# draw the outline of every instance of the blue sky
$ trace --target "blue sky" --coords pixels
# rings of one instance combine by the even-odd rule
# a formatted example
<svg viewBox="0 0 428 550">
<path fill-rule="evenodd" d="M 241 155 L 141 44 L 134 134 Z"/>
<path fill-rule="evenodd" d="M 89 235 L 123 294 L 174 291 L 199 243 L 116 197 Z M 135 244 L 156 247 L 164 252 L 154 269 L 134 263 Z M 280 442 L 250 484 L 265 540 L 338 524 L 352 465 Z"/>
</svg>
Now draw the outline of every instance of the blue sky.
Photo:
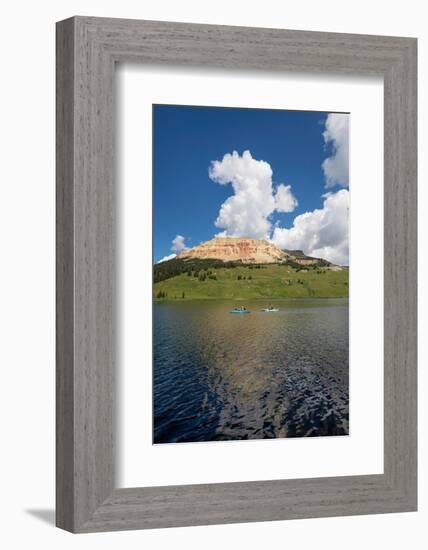
<svg viewBox="0 0 428 550">
<path fill-rule="evenodd" d="M 282 248 L 298 245 L 308 253 L 318 252 L 338 263 L 346 263 L 347 258 L 343 241 L 345 208 L 347 217 L 348 185 L 348 115 L 317 112 L 183 106 L 153 105 L 153 150 L 154 260 L 158 261 L 185 246 L 190 247 L 212 238 L 221 232 L 226 235 L 268 238 Z M 278 185 L 287 202 L 286 206 L 274 206 L 279 200 Z M 341 218 L 339 241 L 334 221 L 337 211 Z M 307 224 L 300 215 L 308 213 L 314 216 Z M 227 206 L 219 217 L 221 206 L 227 202 Z M 333 248 L 339 243 L 341 248 L 339 252 Z M 326 201 L 332 203 L 326 211 Z"/>
</svg>

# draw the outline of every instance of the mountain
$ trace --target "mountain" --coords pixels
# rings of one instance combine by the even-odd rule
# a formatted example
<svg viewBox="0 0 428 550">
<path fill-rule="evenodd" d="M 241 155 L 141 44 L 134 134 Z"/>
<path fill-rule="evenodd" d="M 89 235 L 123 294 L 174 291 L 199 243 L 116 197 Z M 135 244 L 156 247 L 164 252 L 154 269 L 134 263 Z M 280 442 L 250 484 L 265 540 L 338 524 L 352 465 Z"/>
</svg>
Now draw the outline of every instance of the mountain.
<svg viewBox="0 0 428 550">
<path fill-rule="evenodd" d="M 153 294 L 155 300 L 232 299 L 262 299 L 309 297 L 343 297 L 348 295 L 348 270 L 330 263 L 325 260 L 307 256 L 300 250 L 282 250 L 267 241 L 247 238 L 216 237 L 181 253 L 172 259 L 155 264 L 153 272 Z"/>
<path fill-rule="evenodd" d="M 206 260 L 218 260 L 224 262 L 238 262 L 246 264 L 262 264 L 281 263 L 294 257 L 287 252 L 281 250 L 274 245 L 265 240 L 235 237 L 216 237 L 189 249 L 181 252 L 177 257 L 177 259 L 189 260 L 193 259 Z"/>
<path fill-rule="evenodd" d="M 155 264 L 153 271 L 153 280 L 155 284 L 184 274 L 199 276 L 200 272 L 204 272 L 214 274 L 213 270 L 225 269 L 227 270 L 236 268 L 240 266 L 247 266 L 251 268 L 258 268 L 270 266 L 282 266 L 299 273 L 310 270 L 319 270 L 342 271 L 343 267 L 335 266 L 326 260 L 307 256 L 300 250 L 282 250 L 268 241 L 241 237 L 216 237 L 184 251 L 172 259 Z"/>
</svg>

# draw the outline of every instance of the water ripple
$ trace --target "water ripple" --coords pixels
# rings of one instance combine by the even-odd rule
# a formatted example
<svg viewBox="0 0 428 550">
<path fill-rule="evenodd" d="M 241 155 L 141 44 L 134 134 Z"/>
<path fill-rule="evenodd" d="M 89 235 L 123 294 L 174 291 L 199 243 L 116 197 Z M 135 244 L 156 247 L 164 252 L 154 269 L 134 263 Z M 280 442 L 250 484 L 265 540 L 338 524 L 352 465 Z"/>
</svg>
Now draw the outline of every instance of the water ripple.
<svg viewBox="0 0 428 550">
<path fill-rule="evenodd" d="M 348 351 L 348 299 L 308 299 L 274 303 L 281 309 L 277 314 L 262 314 L 258 303 L 245 304 L 254 311 L 251 315 L 235 316 L 228 314 L 231 303 L 209 302 L 189 302 L 154 304 L 154 363 L 153 367 L 154 431 L 154 442 L 159 443 L 335 435 L 349 434 Z"/>
</svg>

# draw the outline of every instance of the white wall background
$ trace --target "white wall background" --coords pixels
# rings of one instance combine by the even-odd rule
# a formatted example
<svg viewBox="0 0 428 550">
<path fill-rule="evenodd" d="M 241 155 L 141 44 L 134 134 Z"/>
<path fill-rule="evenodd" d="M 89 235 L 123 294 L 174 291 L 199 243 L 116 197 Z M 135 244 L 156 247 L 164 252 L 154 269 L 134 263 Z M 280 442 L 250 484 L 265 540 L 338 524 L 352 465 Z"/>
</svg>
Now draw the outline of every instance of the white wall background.
<svg viewBox="0 0 428 550">
<path fill-rule="evenodd" d="M 363 0 L 281 2 L 269 0 L 257 3 L 246 0 L 220 0 L 203 2 L 195 0 L 147 0 L 143 2 L 103 0 L 31 1 L 16 0 L 3 5 L 0 24 L 1 60 L 0 114 L 1 166 L 0 191 L 0 318 L 1 366 L 0 403 L 1 439 L 0 542 L 3 548 L 35 547 L 44 549 L 151 548 L 243 548 L 280 547 L 350 549 L 385 547 L 391 550 L 405 548 L 425 548 L 428 516 L 428 485 L 425 465 L 428 461 L 427 428 L 428 405 L 425 398 L 428 376 L 424 367 L 428 358 L 426 347 L 420 349 L 420 512 L 409 514 L 306 520 L 258 524 L 250 524 L 72 536 L 53 527 L 54 485 L 54 92 L 54 22 L 74 14 L 314 30 L 414 36 L 419 38 L 420 213 L 420 281 L 428 279 L 426 251 L 423 235 L 428 229 L 423 210 L 427 204 L 428 192 L 424 183 L 427 179 L 428 109 L 425 98 L 428 94 L 428 36 L 423 3 L 417 0 L 402 2 Z M 420 335 L 427 334 L 427 313 L 420 307 Z M 423 305 L 427 300 L 427 287 L 421 284 L 419 294 Z"/>
</svg>

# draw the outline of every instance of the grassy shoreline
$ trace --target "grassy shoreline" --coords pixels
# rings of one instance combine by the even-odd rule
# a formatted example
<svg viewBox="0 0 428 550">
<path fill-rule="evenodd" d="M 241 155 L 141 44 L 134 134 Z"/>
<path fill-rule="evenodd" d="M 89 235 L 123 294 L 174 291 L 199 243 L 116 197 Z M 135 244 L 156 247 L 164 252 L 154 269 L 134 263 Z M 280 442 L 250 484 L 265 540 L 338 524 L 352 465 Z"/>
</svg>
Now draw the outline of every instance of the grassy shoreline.
<svg viewBox="0 0 428 550">
<path fill-rule="evenodd" d="M 278 300 L 290 298 L 331 298 L 348 297 L 349 272 L 347 268 L 336 271 L 329 269 L 306 269 L 296 270 L 284 265 L 273 264 L 259 267 L 249 266 L 240 266 L 232 269 L 226 268 L 206 269 L 189 273 L 183 273 L 165 280 L 155 283 L 153 287 L 153 297 L 156 302 L 171 301 L 212 300 Z"/>
</svg>

